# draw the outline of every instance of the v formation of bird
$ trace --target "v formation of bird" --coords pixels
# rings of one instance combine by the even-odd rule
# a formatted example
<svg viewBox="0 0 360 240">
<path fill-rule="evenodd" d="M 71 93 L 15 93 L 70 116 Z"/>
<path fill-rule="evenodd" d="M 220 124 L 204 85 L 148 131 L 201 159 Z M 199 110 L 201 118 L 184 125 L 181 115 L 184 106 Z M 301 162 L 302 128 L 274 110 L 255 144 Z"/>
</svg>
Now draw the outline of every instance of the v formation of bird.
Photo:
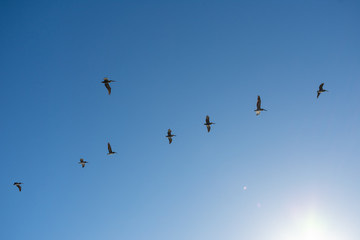
<svg viewBox="0 0 360 240">
<path fill-rule="evenodd" d="M 266 111 L 268 110 L 262 108 L 261 105 L 261 99 L 258 95 L 257 100 L 256 109 L 254 110 L 257 117 L 262 111 Z M 111 88 L 109 83 L 113 82 L 117 82 L 113 80 L 109 80 L 106 76 L 102 82 L 102 84 L 103 82 L 110 96 L 111 92 Z M 210 121 L 210 118 L 208 114 L 205 119 L 205 123 L 203 124 L 207 127 L 207 132 L 210 132 L 211 128 L 211 124 L 212 125 L 216 123 Z M 169 144 L 171 144 L 173 140 L 173 139 L 176 135 L 172 134 L 172 130 L 168 129 L 167 135 L 164 137 L 168 138 Z M 328 92 L 327 90 L 323 89 L 324 83 L 321 83 L 317 92 L 317 97 L 318 99 L 321 93 Z M 107 155 L 112 155 L 117 153 L 112 150 L 110 143 L 108 142 L 107 147 L 108 145 L 108 151 Z M 18 187 L 19 192 L 21 192 L 22 188 L 21 186 L 22 182 L 14 182 L 13 185 Z M 85 162 L 83 158 L 80 158 L 80 162 L 77 162 L 82 165 L 82 168 L 86 167 L 84 166 L 88 163 L 86 160 Z"/>
</svg>

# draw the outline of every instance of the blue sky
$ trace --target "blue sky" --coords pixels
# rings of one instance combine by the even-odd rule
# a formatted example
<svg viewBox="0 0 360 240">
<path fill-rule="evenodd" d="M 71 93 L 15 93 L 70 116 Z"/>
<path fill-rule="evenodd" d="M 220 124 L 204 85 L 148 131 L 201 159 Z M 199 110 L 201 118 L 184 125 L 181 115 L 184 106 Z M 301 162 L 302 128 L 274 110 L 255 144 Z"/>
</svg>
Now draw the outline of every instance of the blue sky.
<svg viewBox="0 0 360 240">
<path fill-rule="evenodd" d="M 360 82 L 360 3 L 356 1 L 293 1 L 0 1 L 1 136 L 0 205 L 0 239 L 38 239 L 216 240 L 220 239 L 233 240 L 355 240 L 360 236 L 359 171 L 360 114 L 358 110 Z M 256 117 L 254 112 L 257 95 L 261 95 L 263 106 L 269 110 Z M 114 80 L 111 97 L 101 82 L 104 76 Z M 203 123 L 207 114 L 216 124 L 208 134 Z M 329 91 L 316 100 L 316 90 L 322 81 Z M 168 127 L 177 135 L 170 146 L 165 137 Z M 15 181 L 25 182 L 21 193 L 11 184 Z M 107 156 L 107 142 L 111 143 L 116 156 Z M 77 163 L 81 157 L 90 163 L 83 169 Z"/>
</svg>

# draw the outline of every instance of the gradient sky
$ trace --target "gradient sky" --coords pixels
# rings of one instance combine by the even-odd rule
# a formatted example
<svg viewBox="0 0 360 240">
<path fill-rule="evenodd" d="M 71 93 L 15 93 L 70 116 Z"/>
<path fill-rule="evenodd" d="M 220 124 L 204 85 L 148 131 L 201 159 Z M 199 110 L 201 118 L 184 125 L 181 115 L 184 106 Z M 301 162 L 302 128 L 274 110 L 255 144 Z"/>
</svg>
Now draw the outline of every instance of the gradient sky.
<svg viewBox="0 0 360 240">
<path fill-rule="evenodd" d="M 324 0 L 166 1 L 26 1 L 2 0 L 0 4 L 1 135 L 0 140 L 0 239 L 13 240 L 99 240 L 336 240 L 358 240 L 360 235 L 360 158 L 360 112 L 360 2 L 355 0 Z M 112 96 L 108 95 L 101 81 L 106 76 L 119 82 L 112 83 Z M 255 117 L 256 96 L 261 95 L 263 106 L 269 110 Z M 203 124 L 207 113 L 216 124 L 208 134 Z M 329 91 L 316 100 L 316 91 L 322 82 Z M 170 146 L 165 137 L 168 127 L 177 135 Z M 118 155 L 106 156 L 108 140 Z M 11 184 L 15 181 L 25 182 L 21 193 Z M 90 163 L 83 169 L 77 162 L 81 157 Z"/>
</svg>

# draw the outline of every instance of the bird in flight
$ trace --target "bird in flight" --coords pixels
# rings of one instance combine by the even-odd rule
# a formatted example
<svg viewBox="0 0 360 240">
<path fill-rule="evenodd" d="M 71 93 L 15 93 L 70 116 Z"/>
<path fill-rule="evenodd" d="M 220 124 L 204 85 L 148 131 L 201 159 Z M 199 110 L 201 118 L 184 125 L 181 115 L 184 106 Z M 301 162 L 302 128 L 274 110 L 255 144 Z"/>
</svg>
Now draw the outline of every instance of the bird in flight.
<svg viewBox="0 0 360 240">
<path fill-rule="evenodd" d="M 21 184 L 24 184 L 20 182 L 14 182 L 13 186 L 14 185 L 17 186 L 19 190 L 20 193 L 21 191 L 22 187 L 21 189 Z"/>
<path fill-rule="evenodd" d="M 257 106 L 256 104 L 257 108 L 258 109 L 254 110 L 256 112 L 256 116 L 260 115 L 261 111 L 268 111 L 266 109 L 262 109 L 261 106 L 261 100 L 260 96 L 258 96 L 257 101 Z"/>
<path fill-rule="evenodd" d="M 170 145 L 172 142 L 172 137 L 177 136 L 172 134 L 172 130 L 170 129 L 168 129 L 168 132 L 166 137 L 168 138 L 169 142 Z"/>
<path fill-rule="evenodd" d="M 321 83 L 319 87 L 319 90 L 317 92 L 317 99 L 319 97 L 321 93 L 326 92 L 328 91 L 324 89 L 323 90 L 324 83 Z"/>
<path fill-rule="evenodd" d="M 109 95 L 111 94 L 111 88 L 109 83 L 114 82 L 116 81 L 112 80 L 109 80 L 109 79 L 105 77 L 103 81 L 101 82 L 104 83 L 106 88 L 107 88 Z"/>
<path fill-rule="evenodd" d="M 109 142 L 108 145 L 108 151 L 107 155 L 111 155 L 116 153 L 117 152 L 113 152 L 111 146 Z"/>
<path fill-rule="evenodd" d="M 83 165 L 82 166 L 82 168 L 84 168 L 86 163 L 88 163 L 86 160 L 85 162 L 83 158 L 81 158 L 79 164 Z"/>
<path fill-rule="evenodd" d="M 211 128 L 210 125 L 214 124 L 216 123 L 210 122 L 210 118 L 207 114 L 206 119 L 205 121 L 207 121 L 203 124 L 207 127 L 207 131 L 210 132 Z"/>
</svg>

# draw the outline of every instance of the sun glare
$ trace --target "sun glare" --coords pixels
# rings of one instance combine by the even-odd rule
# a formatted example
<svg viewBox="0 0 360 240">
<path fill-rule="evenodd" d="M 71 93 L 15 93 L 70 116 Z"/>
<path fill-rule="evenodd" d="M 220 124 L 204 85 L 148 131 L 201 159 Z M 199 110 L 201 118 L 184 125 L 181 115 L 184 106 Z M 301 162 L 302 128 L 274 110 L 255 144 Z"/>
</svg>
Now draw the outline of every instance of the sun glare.
<svg viewBox="0 0 360 240">
<path fill-rule="evenodd" d="M 285 226 L 282 226 L 282 229 L 278 229 L 280 233 L 278 236 L 282 236 L 276 239 L 280 240 L 348 240 L 348 238 L 342 234 L 339 234 L 339 225 L 336 225 L 336 230 L 331 226 L 328 220 L 325 216 L 314 210 L 304 212 L 298 212 L 296 215 L 292 216 L 291 220 L 286 222 Z"/>
</svg>

